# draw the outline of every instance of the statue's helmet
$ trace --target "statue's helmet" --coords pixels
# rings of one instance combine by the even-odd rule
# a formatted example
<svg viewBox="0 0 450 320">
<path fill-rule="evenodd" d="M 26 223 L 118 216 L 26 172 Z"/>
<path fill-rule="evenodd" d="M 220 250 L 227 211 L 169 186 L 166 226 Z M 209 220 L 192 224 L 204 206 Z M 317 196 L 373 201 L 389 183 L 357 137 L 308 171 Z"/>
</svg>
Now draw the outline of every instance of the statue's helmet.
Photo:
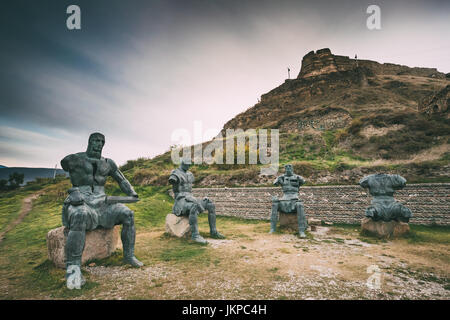
<svg viewBox="0 0 450 320">
<path fill-rule="evenodd" d="M 292 173 L 293 175 L 293 166 L 291 164 L 287 164 L 283 167 L 285 167 L 285 172 L 290 174 Z"/>
<path fill-rule="evenodd" d="M 191 166 L 192 162 L 190 158 L 185 157 L 183 158 L 182 158 L 180 163 L 180 167 L 184 168 L 184 170 L 186 170 Z"/>
</svg>

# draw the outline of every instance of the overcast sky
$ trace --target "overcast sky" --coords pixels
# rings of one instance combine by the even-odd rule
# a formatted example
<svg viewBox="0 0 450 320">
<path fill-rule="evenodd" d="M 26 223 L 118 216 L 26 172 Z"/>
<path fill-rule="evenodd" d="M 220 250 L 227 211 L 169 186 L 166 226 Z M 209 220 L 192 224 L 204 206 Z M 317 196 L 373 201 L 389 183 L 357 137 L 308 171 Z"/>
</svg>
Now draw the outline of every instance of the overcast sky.
<svg viewBox="0 0 450 320">
<path fill-rule="evenodd" d="M 194 121 L 201 121 L 204 131 L 210 129 L 203 139 L 209 139 L 232 117 L 254 105 L 259 97 L 282 83 L 287 77 L 287 67 L 291 68 L 291 77 L 296 77 L 300 69 L 302 57 L 309 51 L 327 47 L 336 54 L 412 66 L 435 67 L 441 72 L 450 73 L 450 1 L 263 1 L 228 0 L 178 1 L 97 0 L 93 1 L 40 1 L 1 0 L 0 8 L 0 165 L 11 166 L 54 167 L 67 154 L 86 150 L 89 133 L 100 131 L 106 135 L 105 155 L 120 164 L 139 157 L 152 157 L 170 149 L 172 132 L 183 127 L 193 133 Z M 66 9 L 72 3 L 81 7 L 81 30 L 68 30 L 66 26 Z M 367 6 L 375 3 L 381 7 L 381 30 L 367 30 Z"/>
</svg>

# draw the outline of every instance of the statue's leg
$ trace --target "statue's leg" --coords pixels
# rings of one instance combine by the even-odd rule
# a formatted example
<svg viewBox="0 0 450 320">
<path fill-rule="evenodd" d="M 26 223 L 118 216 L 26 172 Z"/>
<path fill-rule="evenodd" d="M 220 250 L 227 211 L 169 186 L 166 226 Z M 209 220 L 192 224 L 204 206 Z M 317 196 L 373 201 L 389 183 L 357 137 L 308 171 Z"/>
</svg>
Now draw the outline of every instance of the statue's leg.
<svg viewBox="0 0 450 320">
<path fill-rule="evenodd" d="M 193 204 L 190 209 L 189 214 L 189 222 L 192 234 L 191 239 L 202 244 L 207 244 L 207 241 L 199 234 L 198 221 L 197 217 L 200 210 L 197 204 Z"/>
<path fill-rule="evenodd" d="M 412 216 L 412 211 L 401 203 L 397 202 L 399 206 L 399 211 L 396 218 L 400 221 L 403 222 L 409 222 L 409 220 Z"/>
<path fill-rule="evenodd" d="M 301 201 L 297 201 L 296 204 L 297 213 L 298 225 L 299 233 L 299 237 L 304 238 L 306 237 L 305 232 L 305 231 L 307 227 L 306 215 L 305 215 L 303 203 Z"/>
<path fill-rule="evenodd" d="M 279 201 L 277 198 L 273 198 L 275 199 L 272 199 L 272 203 L 271 220 L 271 225 L 270 232 L 268 233 L 273 233 L 276 231 L 277 219 L 278 217 Z"/>
<path fill-rule="evenodd" d="M 370 218 L 375 221 L 378 220 L 375 207 L 371 206 L 367 208 L 366 207 L 365 216 Z"/>
<path fill-rule="evenodd" d="M 112 215 L 115 216 L 115 224 L 122 224 L 121 238 L 123 247 L 123 258 L 125 263 L 129 264 L 134 267 L 142 267 L 143 263 L 136 258 L 134 253 L 136 233 L 134 221 L 134 212 L 123 204 L 117 204 L 113 206 L 113 211 Z"/>
<path fill-rule="evenodd" d="M 66 267 L 66 275 L 67 287 L 70 289 L 80 289 L 85 282 L 85 280 L 81 273 L 81 259 L 85 244 L 85 240 L 88 218 L 88 209 L 86 205 L 71 207 L 68 209 L 74 211 L 70 214 L 69 225 L 69 230 L 65 247 Z"/>
<path fill-rule="evenodd" d="M 210 231 L 211 237 L 219 239 L 223 239 L 226 237 L 225 236 L 218 232 L 216 226 L 216 219 L 215 206 L 213 202 L 211 200 L 207 199 L 203 199 L 202 204 L 202 205 L 208 212 L 208 220 L 210 228 Z"/>
</svg>

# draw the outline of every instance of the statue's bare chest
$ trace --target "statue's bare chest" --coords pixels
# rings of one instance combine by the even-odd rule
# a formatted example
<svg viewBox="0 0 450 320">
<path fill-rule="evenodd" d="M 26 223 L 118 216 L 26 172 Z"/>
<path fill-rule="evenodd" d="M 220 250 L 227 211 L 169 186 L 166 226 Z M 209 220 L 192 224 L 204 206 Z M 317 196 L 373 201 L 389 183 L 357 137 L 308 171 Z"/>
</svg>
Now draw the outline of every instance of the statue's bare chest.
<svg viewBox="0 0 450 320">
<path fill-rule="evenodd" d="M 95 178 L 106 178 L 110 170 L 110 166 L 105 159 L 94 159 L 86 157 L 78 156 L 72 165 L 72 173 L 76 175 L 87 176 L 91 176 Z"/>
<path fill-rule="evenodd" d="M 282 183 L 281 183 L 283 187 L 294 187 L 298 188 L 300 186 L 299 183 L 299 179 L 297 177 L 293 176 L 290 177 L 286 176 L 282 179 Z"/>
</svg>

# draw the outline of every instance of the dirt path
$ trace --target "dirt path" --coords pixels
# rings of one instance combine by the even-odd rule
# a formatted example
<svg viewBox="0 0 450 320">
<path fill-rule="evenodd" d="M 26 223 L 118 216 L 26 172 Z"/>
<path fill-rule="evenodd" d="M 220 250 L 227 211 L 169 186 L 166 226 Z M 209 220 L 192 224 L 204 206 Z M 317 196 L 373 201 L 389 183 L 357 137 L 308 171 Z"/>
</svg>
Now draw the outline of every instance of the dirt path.
<svg viewBox="0 0 450 320">
<path fill-rule="evenodd" d="M 35 193 L 23 199 L 21 211 L 18 217 L 12 222 L 8 225 L 4 231 L 0 233 L 0 244 L 4 238 L 5 235 L 23 220 L 30 211 L 31 211 L 32 207 L 32 201 L 38 198 L 41 194 L 42 193 Z"/>
<path fill-rule="evenodd" d="M 166 261 L 156 258 L 159 245 L 164 245 L 168 251 L 167 243 L 175 240 L 163 237 L 163 231 L 140 234 L 138 240 L 138 253 L 141 258 L 152 257 L 152 261 L 139 270 L 123 266 L 88 266 L 83 268 L 91 281 L 98 283 L 99 289 L 80 295 L 77 299 L 243 299 L 449 299 L 448 276 L 450 271 L 447 262 L 447 244 L 431 244 L 411 245 L 405 240 L 369 243 L 359 239 L 359 231 L 342 229 L 334 227 L 320 227 L 307 239 L 300 239 L 289 233 L 269 235 L 267 231 L 268 225 L 234 225 L 223 232 L 231 236 L 225 240 L 207 239 L 211 242 L 205 249 L 205 256 L 197 255 L 194 259 L 182 261 Z M 367 282 L 372 273 L 379 281 L 379 287 L 368 287 Z M 379 271 L 369 273 L 371 267 Z"/>
</svg>

